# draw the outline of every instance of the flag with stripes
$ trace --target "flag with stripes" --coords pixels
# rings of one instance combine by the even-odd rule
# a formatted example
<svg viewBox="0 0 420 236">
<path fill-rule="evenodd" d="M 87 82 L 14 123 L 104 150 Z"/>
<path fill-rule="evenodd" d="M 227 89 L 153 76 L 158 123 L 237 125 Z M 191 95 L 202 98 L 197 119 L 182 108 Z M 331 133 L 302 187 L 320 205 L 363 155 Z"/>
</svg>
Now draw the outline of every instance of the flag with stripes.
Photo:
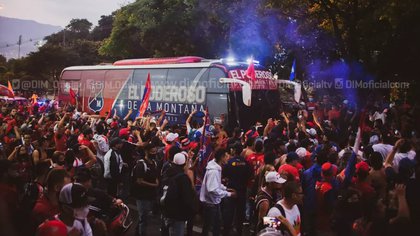
<svg viewBox="0 0 420 236">
<path fill-rule="evenodd" d="M 292 66 L 289 80 L 292 81 L 295 79 L 295 71 L 296 63 L 296 59 L 294 59 Z"/>
<path fill-rule="evenodd" d="M 76 98 L 77 96 L 74 90 L 70 87 L 69 91 L 70 99 L 70 103 L 72 104 L 76 104 L 77 98 Z"/>
<path fill-rule="evenodd" d="M 140 108 L 139 109 L 138 117 L 143 117 L 146 110 L 148 106 L 149 102 L 150 95 L 152 90 L 151 85 L 150 73 L 148 73 L 148 75 L 146 83 L 144 90 L 143 96 Z"/>
</svg>

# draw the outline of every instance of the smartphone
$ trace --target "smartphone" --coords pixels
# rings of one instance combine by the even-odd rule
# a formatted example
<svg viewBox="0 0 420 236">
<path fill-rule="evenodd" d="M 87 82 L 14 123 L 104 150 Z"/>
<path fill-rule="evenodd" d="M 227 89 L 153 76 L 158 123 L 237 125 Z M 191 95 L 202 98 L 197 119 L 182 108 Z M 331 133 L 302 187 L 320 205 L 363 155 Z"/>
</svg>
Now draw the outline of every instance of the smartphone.
<svg viewBox="0 0 420 236">
<path fill-rule="evenodd" d="M 272 228 L 278 229 L 281 224 L 280 220 L 275 217 L 263 217 L 263 222 L 264 226 L 266 226 Z"/>
</svg>

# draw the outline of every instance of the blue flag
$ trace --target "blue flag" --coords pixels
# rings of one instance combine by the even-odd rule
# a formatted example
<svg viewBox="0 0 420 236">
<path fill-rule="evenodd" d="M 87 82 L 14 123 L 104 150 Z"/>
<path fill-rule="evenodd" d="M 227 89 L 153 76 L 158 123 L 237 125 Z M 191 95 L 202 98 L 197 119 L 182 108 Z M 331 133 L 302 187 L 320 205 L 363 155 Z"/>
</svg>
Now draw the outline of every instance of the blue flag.
<svg viewBox="0 0 420 236">
<path fill-rule="evenodd" d="M 292 81 L 295 79 L 295 73 L 296 59 L 294 59 L 293 64 L 292 66 L 289 80 Z"/>
</svg>

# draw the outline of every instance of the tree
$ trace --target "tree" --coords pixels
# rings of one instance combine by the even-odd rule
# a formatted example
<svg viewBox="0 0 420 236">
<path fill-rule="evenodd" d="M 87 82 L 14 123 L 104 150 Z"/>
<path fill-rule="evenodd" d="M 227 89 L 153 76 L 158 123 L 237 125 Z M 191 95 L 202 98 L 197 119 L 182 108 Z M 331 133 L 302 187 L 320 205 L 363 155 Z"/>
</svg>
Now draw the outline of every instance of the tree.
<svg viewBox="0 0 420 236">
<path fill-rule="evenodd" d="M 6 56 L 5 58 L 3 55 L 0 55 L 0 65 L 5 65 L 7 62 Z"/>
<path fill-rule="evenodd" d="M 106 39 L 99 51 L 102 55 L 106 55 L 118 58 L 178 56 L 187 55 L 213 56 L 218 54 L 220 49 L 215 46 L 217 44 L 226 47 L 225 40 L 225 29 L 221 30 L 213 25 L 221 26 L 220 22 L 212 13 L 208 14 L 198 5 L 203 1 L 189 0 L 137 0 L 137 1 L 122 8 L 116 12 L 112 33 L 110 37 Z M 216 42 L 219 38 L 220 42 Z"/>
<path fill-rule="evenodd" d="M 81 38 L 85 38 L 89 36 L 90 30 L 93 24 L 86 19 L 72 19 L 69 24 L 65 27 L 71 32 L 77 34 L 78 37 Z"/>
<path fill-rule="evenodd" d="M 91 34 L 94 41 L 101 41 L 110 36 L 112 31 L 114 18 L 114 12 L 113 14 L 105 16 L 106 15 L 102 15 L 100 20 L 98 22 L 98 26 L 97 26 L 92 30 Z"/>
</svg>

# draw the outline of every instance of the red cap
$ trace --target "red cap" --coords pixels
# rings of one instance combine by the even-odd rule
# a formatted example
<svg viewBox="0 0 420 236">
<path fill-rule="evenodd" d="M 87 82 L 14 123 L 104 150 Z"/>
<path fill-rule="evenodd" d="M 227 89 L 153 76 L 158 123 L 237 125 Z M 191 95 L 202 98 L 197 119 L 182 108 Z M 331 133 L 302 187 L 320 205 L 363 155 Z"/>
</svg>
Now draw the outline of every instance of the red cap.
<svg viewBox="0 0 420 236">
<path fill-rule="evenodd" d="M 307 124 L 308 127 L 313 128 L 315 127 L 315 124 L 312 122 L 308 121 Z"/>
<path fill-rule="evenodd" d="M 278 172 L 280 175 L 285 173 L 288 174 L 293 175 L 295 178 L 295 180 L 299 180 L 300 178 L 299 173 L 297 168 L 289 164 L 284 164 L 282 165 L 281 165 L 278 171 Z"/>
<path fill-rule="evenodd" d="M 118 123 L 119 122 L 115 121 L 111 123 L 110 126 L 112 128 L 117 128 L 118 127 Z"/>
<path fill-rule="evenodd" d="M 253 137 L 254 138 L 258 137 L 259 135 L 257 131 L 249 130 L 245 133 L 245 135 L 248 139 L 249 138 Z"/>
<path fill-rule="evenodd" d="M 127 138 L 129 136 L 130 132 L 130 128 L 124 128 L 120 130 L 119 133 L 119 137 Z"/>
<path fill-rule="evenodd" d="M 62 222 L 58 220 L 50 220 L 52 221 L 47 221 L 43 223 L 38 227 L 37 234 L 39 236 L 66 236 L 67 234 L 67 230 L 66 225 Z"/>
<path fill-rule="evenodd" d="M 370 168 L 368 164 L 365 162 L 363 161 L 356 164 L 356 172 L 362 171 L 365 172 L 369 172 Z"/>
<path fill-rule="evenodd" d="M 322 171 L 326 171 L 330 170 L 332 166 L 331 163 L 327 162 L 328 163 L 324 163 L 322 166 Z"/>
<path fill-rule="evenodd" d="M 337 167 L 334 165 L 328 162 L 326 163 L 324 163 L 321 168 L 322 168 L 322 175 L 325 176 L 335 176 L 337 173 Z"/>
</svg>

